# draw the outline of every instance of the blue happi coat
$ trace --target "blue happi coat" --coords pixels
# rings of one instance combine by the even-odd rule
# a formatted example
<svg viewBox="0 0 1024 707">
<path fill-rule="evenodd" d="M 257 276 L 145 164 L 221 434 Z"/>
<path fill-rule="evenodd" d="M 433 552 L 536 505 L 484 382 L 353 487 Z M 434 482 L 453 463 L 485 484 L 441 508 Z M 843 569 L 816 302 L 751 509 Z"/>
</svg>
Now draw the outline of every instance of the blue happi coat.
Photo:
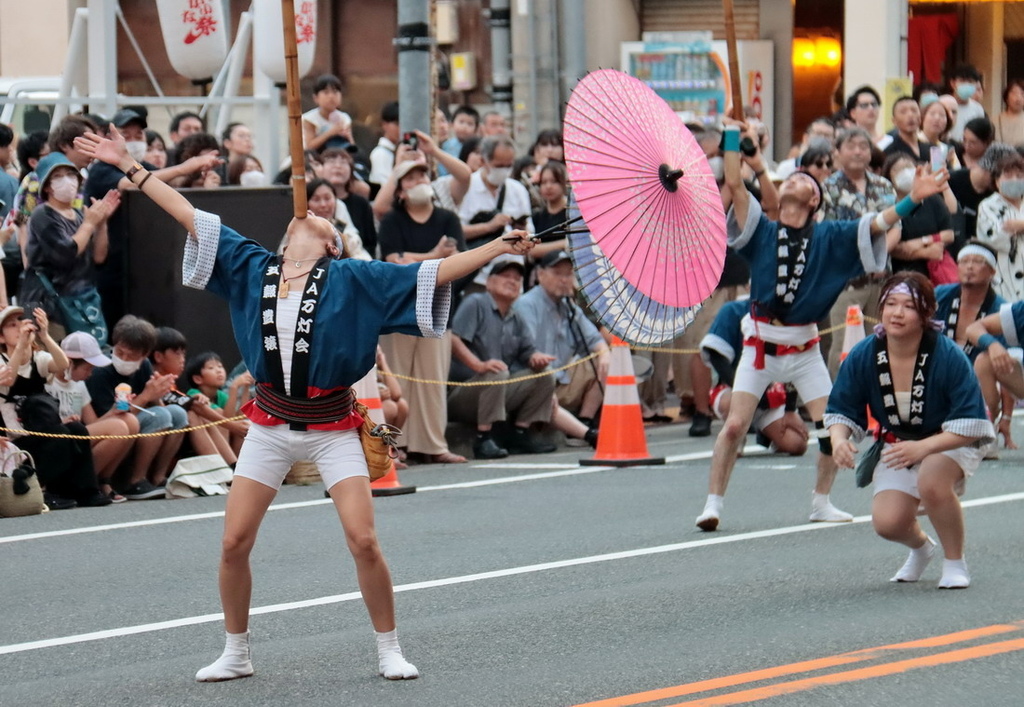
<svg viewBox="0 0 1024 707">
<path fill-rule="evenodd" d="M 944 336 L 939 335 L 930 361 L 925 369 L 924 411 L 920 429 L 922 436 L 929 436 L 945 431 L 969 437 L 977 437 L 981 443 L 995 438 L 978 381 L 966 356 L 957 344 Z M 872 416 L 888 429 L 875 353 L 876 336 L 871 336 L 855 345 L 841 367 L 828 401 L 824 422 L 827 427 L 840 423 L 850 428 L 855 441 L 862 439 L 868 426 L 866 409 L 870 408 Z"/>
<path fill-rule="evenodd" d="M 331 261 L 316 311 L 310 353 L 309 387 L 323 390 L 351 386 L 363 377 L 375 363 L 377 341 L 380 335 L 391 333 L 441 337 L 446 327 L 451 285 L 435 288 L 439 260 L 406 265 L 347 259 Z M 262 328 L 262 293 L 264 273 L 277 256 L 255 241 L 243 237 L 229 227 L 222 225 L 218 216 L 197 210 L 195 216 L 196 238 L 187 238 L 183 267 L 183 284 L 212 292 L 228 301 L 235 339 L 247 367 L 258 383 L 270 383 L 271 377 L 266 369 Z"/>
<path fill-rule="evenodd" d="M 886 246 L 884 237 L 871 238 L 870 225 L 875 216 L 872 212 L 857 221 L 829 221 L 816 224 L 806 252 L 806 260 L 799 274 L 801 281 L 788 312 L 783 320 L 785 324 L 814 324 L 826 317 L 849 280 L 873 272 L 882 272 L 886 265 Z M 730 208 L 727 221 L 729 245 L 737 250 L 749 263 L 751 272 L 751 300 L 773 312 L 782 310 L 775 301 L 778 269 L 778 235 L 782 225 L 767 218 L 756 200 L 750 199 L 746 222 L 742 226 L 736 222 L 734 210 Z"/>
<path fill-rule="evenodd" d="M 946 328 L 944 334 L 952 340 L 954 340 L 957 321 L 950 321 L 953 303 L 961 294 L 961 285 L 957 283 L 940 285 L 935 288 L 935 294 L 937 306 L 935 319 L 945 324 Z M 998 312 L 1005 302 L 1003 298 L 993 292 L 994 296 L 989 307 L 982 306 L 978 316 L 979 319 Z M 980 353 L 978 349 L 966 343 L 963 349 L 972 363 Z"/>
</svg>

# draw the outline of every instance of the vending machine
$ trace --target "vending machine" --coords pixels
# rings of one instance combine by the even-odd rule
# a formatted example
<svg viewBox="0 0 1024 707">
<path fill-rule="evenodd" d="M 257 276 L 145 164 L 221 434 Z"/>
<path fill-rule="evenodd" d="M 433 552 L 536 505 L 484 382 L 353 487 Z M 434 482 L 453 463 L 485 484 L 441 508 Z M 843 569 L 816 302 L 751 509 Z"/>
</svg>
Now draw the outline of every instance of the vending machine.
<svg viewBox="0 0 1024 707">
<path fill-rule="evenodd" d="M 624 42 L 621 46 L 621 69 L 646 83 L 674 109 L 683 121 L 719 125 L 722 117 L 731 108 L 727 46 L 725 41 L 713 40 L 711 32 L 646 32 L 640 42 Z M 774 44 L 769 39 L 737 42 L 741 90 L 744 105 L 752 107 L 756 115 L 773 135 L 774 95 Z"/>
</svg>

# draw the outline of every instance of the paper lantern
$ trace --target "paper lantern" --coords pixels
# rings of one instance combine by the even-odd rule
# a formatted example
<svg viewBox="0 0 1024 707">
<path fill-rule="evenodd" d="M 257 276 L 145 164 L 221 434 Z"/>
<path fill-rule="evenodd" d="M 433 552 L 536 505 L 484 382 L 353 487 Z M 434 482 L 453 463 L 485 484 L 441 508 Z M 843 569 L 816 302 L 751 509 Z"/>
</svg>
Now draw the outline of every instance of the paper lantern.
<svg viewBox="0 0 1024 707">
<path fill-rule="evenodd" d="M 159 19 L 167 53 L 174 70 L 198 83 L 209 82 L 224 64 L 229 48 L 229 40 L 222 2 L 218 0 L 157 0 Z"/>
<path fill-rule="evenodd" d="M 254 0 L 254 40 L 259 49 L 256 55 L 259 69 L 276 83 L 282 85 L 286 83 L 286 74 L 281 0 Z M 311 69 L 315 51 L 317 32 L 316 26 L 317 14 L 317 3 L 313 0 L 295 0 L 295 19 L 299 78 L 305 76 Z"/>
</svg>

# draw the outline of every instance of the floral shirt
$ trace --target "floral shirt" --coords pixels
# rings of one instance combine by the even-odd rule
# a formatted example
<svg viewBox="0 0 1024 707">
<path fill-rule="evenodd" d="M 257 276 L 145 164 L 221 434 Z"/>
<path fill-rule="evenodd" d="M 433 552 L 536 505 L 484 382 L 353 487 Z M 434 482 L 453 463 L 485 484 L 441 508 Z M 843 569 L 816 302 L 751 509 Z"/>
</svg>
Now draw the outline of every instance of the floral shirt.
<svg viewBox="0 0 1024 707">
<path fill-rule="evenodd" d="M 822 211 L 825 220 L 851 220 L 858 219 L 868 213 L 879 212 L 895 204 L 896 194 L 895 189 L 889 181 L 870 172 L 865 172 L 866 182 L 865 192 L 861 193 L 853 182 L 840 170 L 831 175 L 823 184 Z"/>
</svg>

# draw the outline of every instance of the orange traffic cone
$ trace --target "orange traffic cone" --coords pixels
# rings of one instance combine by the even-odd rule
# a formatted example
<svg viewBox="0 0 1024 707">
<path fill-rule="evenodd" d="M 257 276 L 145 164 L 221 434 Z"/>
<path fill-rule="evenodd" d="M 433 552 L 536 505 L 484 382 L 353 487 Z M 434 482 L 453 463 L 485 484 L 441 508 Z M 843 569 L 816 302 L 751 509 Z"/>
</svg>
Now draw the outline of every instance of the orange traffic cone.
<svg viewBox="0 0 1024 707">
<path fill-rule="evenodd" d="M 645 435 L 638 391 L 629 348 L 625 342 L 615 339 L 612 346 L 609 372 L 606 384 L 605 397 L 600 419 L 597 448 L 594 458 L 580 460 L 581 465 L 631 466 L 665 464 L 665 458 L 652 458 L 649 453 Z"/>
<path fill-rule="evenodd" d="M 859 305 L 852 305 L 848 307 L 846 318 L 846 327 L 845 331 L 842 351 L 840 360 L 844 361 L 854 346 L 865 338 L 864 324 L 862 311 Z"/>
<path fill-rule="evenodd" d="M 865 338 L 864 322 L 862 311 L 859 305 L 852 305 L 848 307 L 846 319 L 846 326 L 842 351 L 840 361 L 845 361 L 852 348 Z M 868 423 L 868 429 L 873 431 L 877 428 L 878 424 L 871 414 L 869 407 L 866 412 Z"/>
<path fill-rule="evenodd" d="M 352 386 L 358 401 L 367 407 L 371 420 L 378 424 L 384 423 L 385 420 L 377 382 L 377 369 L 375 365 L 365 377 Z M 403 485 L 399 481 L 393 462 L 390 471 L 384 476 L 371 483 L 371 491 L 373 496 L 389 496 L 416 493 L 416 487 Z"/>
</svg>

